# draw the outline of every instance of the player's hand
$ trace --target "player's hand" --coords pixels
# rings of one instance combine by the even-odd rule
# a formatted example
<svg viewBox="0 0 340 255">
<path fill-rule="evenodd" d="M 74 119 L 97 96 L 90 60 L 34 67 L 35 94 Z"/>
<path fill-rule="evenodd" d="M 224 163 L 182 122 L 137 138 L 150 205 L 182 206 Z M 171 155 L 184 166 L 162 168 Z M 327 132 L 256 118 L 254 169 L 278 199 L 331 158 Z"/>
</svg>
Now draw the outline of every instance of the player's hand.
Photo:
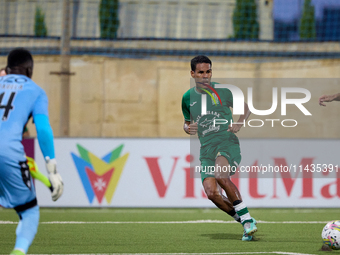
<svg viewBox="0 0 340 255">
<path fill-rule="evenodd" d="M 323 103 L 325 102 L 332 102 L 334 100 L 334 96 L 332 95 L 333 96 L 326 95 L 324 95 L 320 97 L 319 100 L 319 105 L 321 106 L 325 106 L 327 105 Z"/>
<path fill-rule="evenodd" d="M 188 126 L 188 130 L 190 135 L 195 135 L 197 133 L 198 127 L 197 122 L 195 123 L 193 123 Z"/>
<path fill-rule="evenodd" d="M 52 200 L 55 201 L 59 199 L 63 192 L 63 183 L 62 179 L 60 175 L 57 171 L 56 166 L 56 160 L 54 159 L 49 159 L 47 156 L 46 158 L 46 165 L 49 175 L 48 177 L 52 186 L 51 185 L 52 196 Z"/>
<path fill-rule="evenodd" d="M 232 126 L 231 123 L 228 127 L 228 130 L 227 131 L 234 133 L 236 133 L 241 129 L 242 125 L 243 124 L 235 124 L 235 122 Z"/>
</svg>

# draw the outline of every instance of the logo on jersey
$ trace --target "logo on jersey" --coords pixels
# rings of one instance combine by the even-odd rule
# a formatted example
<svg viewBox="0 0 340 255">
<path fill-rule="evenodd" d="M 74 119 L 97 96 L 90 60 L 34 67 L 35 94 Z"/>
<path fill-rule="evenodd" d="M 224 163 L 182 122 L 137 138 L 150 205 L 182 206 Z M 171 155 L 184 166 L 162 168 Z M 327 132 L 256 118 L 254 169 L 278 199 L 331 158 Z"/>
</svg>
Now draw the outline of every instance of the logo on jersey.
<svg viewBox="0 0 340 255">
<path fill-rule="evenodd" d="M 211 98 L 215 105 L 219 104 L 222 105 L 222 102 L 220 97 L 216 90 L 211 86 L 209 85 L 204 85 L 207 87 L 212 91 L 214 92 L 212 93 L 211 93 L 207 90 L 202 88 L 202 90 L 206 92 Z"/>
<path fill-rule="evenodd" d="M 121 174 L 122 173 L 127 159 L 130 153 L 127 153 L 122 156 L 120 156 L 123 148 L 123 144 L 119 146 L 109 153 L 103 157 L 99 158 L 77 143 L 78 150 L 80 157 L 73 153 L 71 153 L 72 157 L 77 169 L 80 178 L 90 203 L 92 204 L 95 196 L 97 199 L 99 204 L 101 204 L 104 197 L 108 205 L 111 201 L 119 181 Z"/>
<path fill-rule="evenodd" d="M 214 121 L 215 118 L 211 119 L 207 119 L 207 117 L 205 120 L 200 122 L 199 125 L 203 127 L 207 127 L 211 125 L 213 125 Z"/>
</svg>

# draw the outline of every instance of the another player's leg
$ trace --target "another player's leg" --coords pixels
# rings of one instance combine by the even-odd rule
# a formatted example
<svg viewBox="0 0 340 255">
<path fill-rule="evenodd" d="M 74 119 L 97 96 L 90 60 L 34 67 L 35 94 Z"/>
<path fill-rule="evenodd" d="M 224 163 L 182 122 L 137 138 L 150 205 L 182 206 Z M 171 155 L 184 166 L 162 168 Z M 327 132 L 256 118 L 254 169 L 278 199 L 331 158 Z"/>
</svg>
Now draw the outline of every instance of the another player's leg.
<svg viewBox="0 0 340 255">
<path fill-rule="evenodd" d="M 231 211 L 227 212 L 228 214 L 234 218 L 237 222 L 241 223 L 241 219 L 238 215 L 235 210 L 233 206 L 227 197 L 222 194 L 222 191 L 219 185 L 218 184 L 219 190 L 224 201 L 230 208 L 233 208 Z M 253 240 L 253 236 L 247 234 L 245 230 L 242 237 L 242 241 L 251 241 Z M 256 225 L 257 224 L 255 219 L 252 216 L 252 218 Z M 242 223 L 241 225 L 243 226 Z"/>
<path fill-rule="evenodd" d="M 234 220 L 240 223 L 241 223 L 241 219 L 239 215 L 236 212 L 233 206 L 227 197 L 222 194 L 220 190 L 220 188 L 215 179 L 216 178 L 209 177 L 204 180 L 203 185 L 206 193 L 209 199 L 220 209 L 225 212 L 229 215 L 234 218 Z M 254 237 L 250 236 L 244 231 L 242 238 L 242 241 L 251 241 Z"/>
<path fill-rule="evenodd" d="M 36 234 L 39 222 L 39 208 L 37 203 L 35 190 L 26 160 L 15 163 L 10 158 L 0 157 L 0 204 L 6 208 L 14 208 L 19 216 L 20 220 L 16 230 L 16 241 L 12 254 L 19 255 L 26 254 L 28 249 L 32 242 Z"/>
<path fill-rule="evenodd" d="M 236 212 L 232 204 L 229 200 L 225 195 L 223 195 L 221 187 L 217 184 L 219 192 L 220 192 L 220 196 L 221 195 L 224 202 L 227 206 L 227 207 L 232 209 L 227 212 L 227 214 L 229 214 L 232 218 L 233 216 L 234 220 L 240 223 L 241 223 L 241 220 L 239 216 Z"/>
<path fill-rule="evenodd" d="M 241 219 L 239 215 L 236 212 L 232 204 L 227 197 L 223 195 L 220 187 L 217 183 L 215 178 L 209 177 L 205 179 L 204 179 L 203 183 L 204 189 L 209 199 L 210 200 L 220 209 L 225 212 L 229 215 L 234 218 L 234 220 L 240 223 L 241 223 Z M 247 233 L 245 239 L 250 239 L 251 241 L 252 237 L 248 238 L 248 237 Z M 242 240 L 245 241 L 249 241 L 247 240 Z"/>
<path fill-rule="evenodd" d="M 34 179 L 36 179 L 40 181 L 51 190 L 51 184 L 49 180 L 44 174 L 40 172 L 36 163 L 33 158 L 27 157 L 26 155 L 27 161 L 27 165 L 28 163 L 30 173 Z"/>
<path fill-rule="evenodd" d="M 206 194 L 209 200 L 211 200 L 218 208 L 232 216 L 236 221 L 239 218 L 237 214 L 232 212 L 234 211 L 234 210 L 231 203 L 229 202 L 228 198 L 224 198 L 227 200 L 225 201 L 219 191 L 217 182 L 216 182 L 215 178 L 211 177 L 208 177 L 203 180 L 203 186 Z"/>
<path fill-rule="evenodd" d="M 255 222 L 250 215 L 248 209 L 243 201 L 240 193 L 238 189 L 235 184 L 231 181 L 230 177 L 231 171 L 216 171 L 215 174 L 216 180 L 220 186 L 224 189 L 237 214 L 240 216 L 241 222 L 247 235 L 251 235 L 255 233 L 257 229 Z M 228 160 L 225 156 L 221 155 L 216 158 L 215 165 L 215 169 L 218 169 L 218 165 L 222 169 L 230 169 Z"/>
<path fill-rule="evenodd" d="M 20 220 L 16 230 L 16 238 L 15 247 L 11 254 L 16 255 L 22 255 L 26 254 L 37 232 L 39 221 L 39 209 L 38 205 L 34 206 L 34 207 L 27 209 L 23 211 L 16 211 L 19 216 Z"/>
</svg>

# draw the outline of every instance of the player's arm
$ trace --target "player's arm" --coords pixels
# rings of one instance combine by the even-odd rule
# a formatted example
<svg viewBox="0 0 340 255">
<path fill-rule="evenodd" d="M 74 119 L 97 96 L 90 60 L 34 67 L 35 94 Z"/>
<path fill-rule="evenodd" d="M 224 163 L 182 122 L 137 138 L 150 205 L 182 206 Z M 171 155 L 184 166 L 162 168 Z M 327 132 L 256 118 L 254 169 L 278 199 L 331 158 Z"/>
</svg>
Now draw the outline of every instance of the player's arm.
<svg viewBox="0 0 340 255">
<path fill-rule="evenodd" d="M 197 123 L 191 123 L 191 116 L 189 107 L 190 101 L 190 96 L 189 98 L 187 94 L 185 94 L 182 99 L 182 111 L 184 118 L 184 123 L 183 128 L 186 133 L 190 135 L 195 135 L 197 132 Z"/>
<path fill-rule="evenodd" d="M 34 115 L 34 120 L 36 128 L 37 133 L 37 137 L 39 144 L 41 150 L 46 162 L 46 166 L 48 173 L 48 177 L 52 186 L 52 200 L 55 201 L 62 195 L 63 191 L 63 183 L 62 179 L 60 175 L 57 171 L 57 163 L 55 157 L 53 132 L 49 122 L 48 116 L 43 114 Z"/>
<path fill-rule="evenodd" d="M 245 122 L 249 117 L 251 113 L 247 104 L 248 103 L 244 103 L 244 114 L 240 116 L 237 122 L 232 124 L 233 125 L 229 125 L 228 131 L 232 132 L 233 133 L 237 133 L 241 128 L 244 124 Z"/>
<path fill-rule="evenodd" d="M 319 98 L 319 105 L 322 106 L 327 106 L 323 103 L 325 102 L 340 101 L 340 93 L 336 93 L 338 94 L 330 95 L 324 95 Z"/>
<path fill-rule="evenodd" d="M 50 161 L 51 160 L 55 159 L 54 142 L 54 138 L 52 129 L 50 125 L 48 116 L 43 114 L 36 114 L 38 115 L 34 115 L 34 121 L 36 129 L 38 142 L 43 155 L 46 160 L 47 157 Z"/>
<path fill-rule="evenodd" d="M 55 201 L 62 195 L 63 191 L 63 183 L 60 175 L 57 171 L 57 163 L 55 157 L 53 132 L 49 121 L 48 114 L 48 100 L 44 91 L 38 98 L 35 103 L 33 111 L 33 119 L 35 124 L 37 135 L 38 142 L 42 153 L 46 162 L 46 167 L 48 172 L 48 176 L 51 183 L 53 189 L 52 194 L 52 200 Z"/>
</svg>

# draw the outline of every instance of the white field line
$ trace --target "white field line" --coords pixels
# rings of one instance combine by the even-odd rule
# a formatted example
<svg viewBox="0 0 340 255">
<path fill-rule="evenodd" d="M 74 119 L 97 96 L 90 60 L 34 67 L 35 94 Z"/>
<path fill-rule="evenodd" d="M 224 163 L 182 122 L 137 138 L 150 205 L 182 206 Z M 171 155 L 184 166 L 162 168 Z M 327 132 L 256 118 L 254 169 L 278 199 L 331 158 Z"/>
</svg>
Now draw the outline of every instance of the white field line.
<svg viewBox="0 0 340 255">
<path fill-rule="evenodd" d="M 245 255 L 252 254 L 269 254 L 288 255 L 314 255 L 316 254 L 297 253 L 289 252 L 285 252 L 276 251 L 272 252 L 235 252 L 215 253 L 110 253 L 98 254 L 94 253 L 88 254 L 51 254 L 54 255 L 240 255 L 247 254 Z M 48 254 L 29 254 L 32 255 L 50 255 Z"/>
<path fill-rule="evenodd" d="M 78 213 L 87 214 L 87 213 L 91 214 L 95 213 L 104 214 L 108 213 L 111 214 L 137 214 L 150 213 L 151 210 L 153 213 L 172 214 L 174 213 L 179 214 L 197 214 L 199 210 L 201 213 L 214 214 L 220 213 L 220 211 L 215 208 L 195 209 L 180 209 L 166 208 L 166 210 L 162 209 L 130 209 L 132 208 L 124 209 L 114 208 L 114 210 L 111 208 L 101 208 L 98 210 L 91 209 L 81 208 L 81 210 L 77 209 L 71 209 L 67 208 L 67 209 L 58 208 L 58 214 L 65 213 L 73 213 L 71 212 Z M 285 214 L 285 213 L 289 214 L 296 213 L 300 214 L 323 213 L 329 213 L 329 211 L 335 212 L 339 208 L 314 209 L 316 208 L 310 209 L 304 209 L 301 208 L 297 209 L 277 209 L 272 211 L 272 213 Z M 42 208 L 44 213 L 55 213 L 55 210 L 52 208 Z"/>
<path fill-rule="evenodd" d="M 234 221 L 212 220 L 196 220 L 194 221 L 121 221 L 123 222 L 115 221 L 98 221 L 94 222 L 74 221 L 58 221 L 40 222 L 40 224 L 208 224 L 212 223 L 225 224 L 238 224 L 238 222 Z M 256 222 L 263 224 L 322 224 L 320 223 L 325 224 L 329 221 L 280 221 L 282 222 L 274 221 L 263 221 L 259 220 Z M 0 225 L 17 224 L 19 223 L 16 221 L 0 221 Z"/>
</svg>

